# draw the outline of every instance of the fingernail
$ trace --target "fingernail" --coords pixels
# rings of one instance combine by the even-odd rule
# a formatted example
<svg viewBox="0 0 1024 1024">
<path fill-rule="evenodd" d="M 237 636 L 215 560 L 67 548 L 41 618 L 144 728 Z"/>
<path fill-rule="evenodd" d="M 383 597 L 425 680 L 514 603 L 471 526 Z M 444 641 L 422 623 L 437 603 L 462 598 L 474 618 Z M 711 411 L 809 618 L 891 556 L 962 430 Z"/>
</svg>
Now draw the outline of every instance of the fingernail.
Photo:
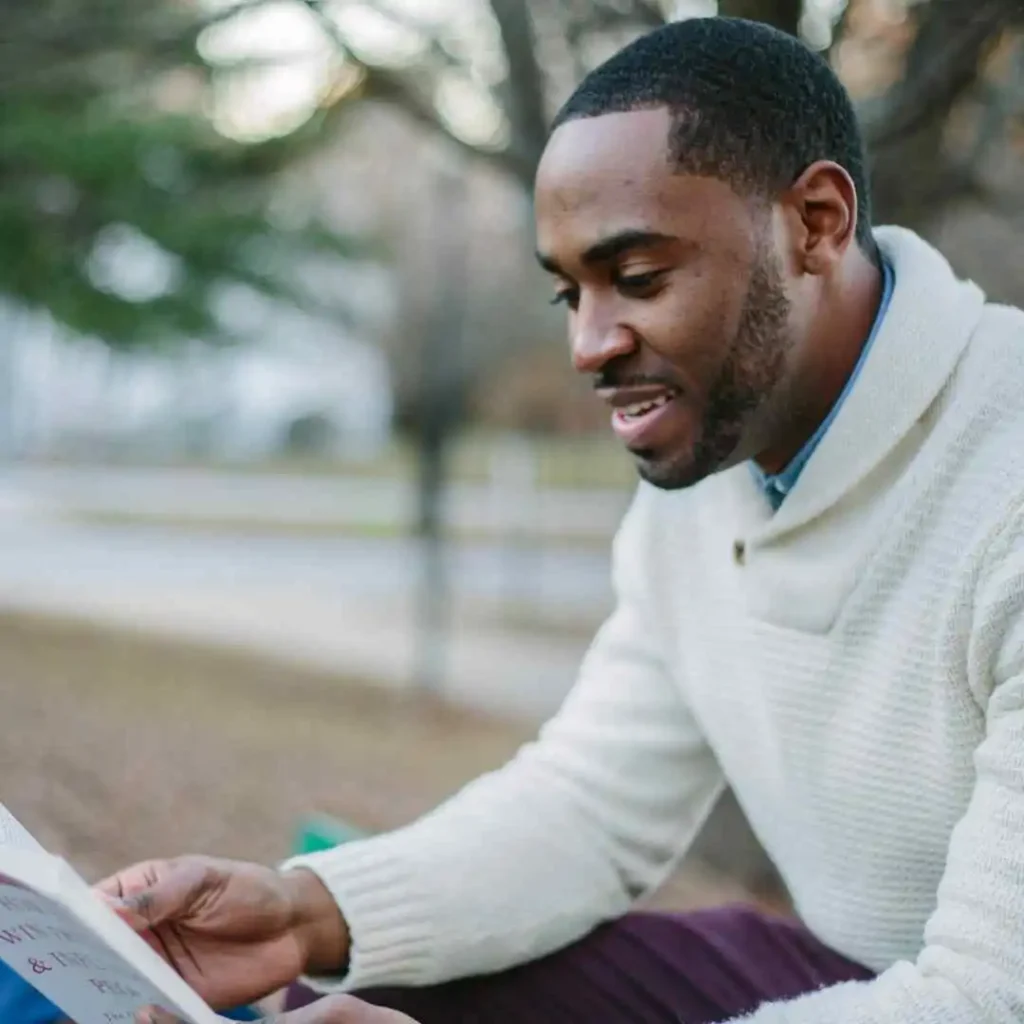
<svg viewBox="0 0 1024 1024">
<path fill-rule="evenodd" d="M 126 897 L 121 900 L 121 905 L 127 910 L 143 917 L 147 917 L 152 905 L 152 895 L 148 892 L 141 893 Z"/>
</svg>

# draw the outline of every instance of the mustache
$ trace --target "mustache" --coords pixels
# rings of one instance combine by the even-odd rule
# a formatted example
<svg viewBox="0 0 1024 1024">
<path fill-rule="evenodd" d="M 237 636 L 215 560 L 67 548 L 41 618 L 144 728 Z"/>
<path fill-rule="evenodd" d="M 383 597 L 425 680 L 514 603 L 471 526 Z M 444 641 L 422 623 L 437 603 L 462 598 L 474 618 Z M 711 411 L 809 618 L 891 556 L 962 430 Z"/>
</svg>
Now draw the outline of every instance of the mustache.
<svg viewBox="0 0 1024 1024">
<path fill-rule="evenodd" d="M 593 385 L 595 390 L 604 390 L 648 386 L 659 386 L 669 389 L 678 390 L 679 386 L 676 382 L 664 376 L 652 374 L 642 374 L 619 371 L 612 367 L 608 367 L 594 376 Z"/>
</svg>

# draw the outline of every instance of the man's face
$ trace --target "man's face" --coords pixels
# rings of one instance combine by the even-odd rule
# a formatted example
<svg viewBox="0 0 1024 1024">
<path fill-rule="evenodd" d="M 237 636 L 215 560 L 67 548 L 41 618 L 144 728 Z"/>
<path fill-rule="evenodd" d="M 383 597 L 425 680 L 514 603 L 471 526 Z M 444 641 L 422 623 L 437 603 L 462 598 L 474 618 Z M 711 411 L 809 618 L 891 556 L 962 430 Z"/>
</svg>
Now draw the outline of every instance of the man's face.
<svg viewBox="0 0 1024 1024">
<path fill-rule="evenodd" d="M 667 110 L 649 110 L 571 121 L 555 131 L 542 160 L 536 187 L 538 251 L 542 265 L 553 275 L 557 297 L 567 304 L 573 360 L 578 371 L 593 375 L 596 389 L 613 406 L 612 427 L 636 459 L 642 477 L 662 488 L 688 487 L 714 472 L 756 454 L 771 413 L 771 398 L 783 389 L 790 347 L 790 305 L 770 211 L 716 179 L 676 173 L 667 145 L 672 124 Z"/>
</svg>

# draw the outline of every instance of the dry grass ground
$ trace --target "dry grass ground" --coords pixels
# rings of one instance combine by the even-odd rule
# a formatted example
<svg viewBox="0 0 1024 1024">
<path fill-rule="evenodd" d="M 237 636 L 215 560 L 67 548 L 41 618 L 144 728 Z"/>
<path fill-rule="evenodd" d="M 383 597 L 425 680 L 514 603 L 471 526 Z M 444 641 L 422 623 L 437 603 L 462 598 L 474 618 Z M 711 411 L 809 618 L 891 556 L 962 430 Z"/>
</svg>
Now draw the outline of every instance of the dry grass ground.
<svg viewBox="0 0 1024 1024">
<path fill-rule="evenodd" d="M 243 655 L 199 649 L 24 616 L 0 616 L 0 797 L 48 845 L 93 879 L 136 859 L 193 851 L 272 862 L 285 855 L 298 817 L 309 810 L 339 815 L 370 829 L 394 827 L 413 818 L 481 772 L 501 764 L 533 730 L 530 726 L 496 721 L 427 702 L 413 705 L 352 681 L 281 669 Z M 661 904 L 690 905 L 740 897 L 742 887 L 691 866 L 660 897 Z"/>
</svg>

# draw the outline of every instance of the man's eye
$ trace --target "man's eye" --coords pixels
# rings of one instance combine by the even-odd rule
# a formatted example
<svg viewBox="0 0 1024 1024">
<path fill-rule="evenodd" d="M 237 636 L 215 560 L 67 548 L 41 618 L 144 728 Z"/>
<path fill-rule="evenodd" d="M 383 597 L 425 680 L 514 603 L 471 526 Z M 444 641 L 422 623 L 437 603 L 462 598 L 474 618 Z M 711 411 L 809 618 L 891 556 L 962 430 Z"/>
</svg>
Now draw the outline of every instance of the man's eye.
<svg viewBox="0 0 1024 1024">
<path fill-rule="evenodd" d="M 552 300 L 552 305 L 565 305 L 574 310 L 578 305 L 579 297 L 579 293 L 578 289 L 565 289 L 557 292 Z"/>
<path fill-rule="evenodd" d="M 640 274 L 628 275 L 621 275 L 615 281 L 620 290 L 638 293 L 649 289 L 660 281 L 666 272 L 659 270 Z"/>
</svg>

